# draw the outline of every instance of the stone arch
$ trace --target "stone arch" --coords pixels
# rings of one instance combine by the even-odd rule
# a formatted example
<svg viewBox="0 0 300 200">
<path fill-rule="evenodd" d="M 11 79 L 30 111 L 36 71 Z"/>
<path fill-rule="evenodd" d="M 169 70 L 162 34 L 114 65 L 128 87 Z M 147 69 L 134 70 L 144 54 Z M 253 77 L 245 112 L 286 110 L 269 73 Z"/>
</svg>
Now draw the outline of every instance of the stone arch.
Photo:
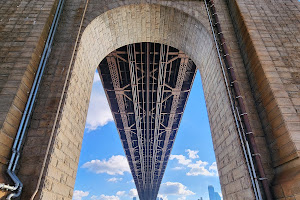
<svg viewBox="0 0 300 200">
<path fill-rule="evenodd" d="M 44 178 L 40 187 L 39 199 L 52 199 L 60 197 L 71 199 L 74 185 L 82 140 L 94 73 L 101 60 L 112 51 L 122 46 L 133 43 L 146 42 L 162 43 L 176 48 L 184 52 L 191 58 L 200 70 L 207 105 L 213 140 L 224 198 L 232 199 L 238 193 L 241 198 L 254 199 L 250 180 L 241 150 L 234 123 L 215 47 L 210 32 L 200 21 L 186 13 L 171 7 L 154 4 L 133 4 L 115 8 L 104 13 L 92 20 L 83 31 L 77 52 L 62 110 L 56 129 L 54 144 L 48 156 L 50 158 L 45 170 Z M 29 196 L 34 188 L 30 188 L 23 194 Z M 239 177 L 233 177 L 234 170 L 239 172 Z M 57 177 L 57 173 L 64 177 L 63 182 Z"/>
<path fill-rule="evenodd" d="M 70 121 L 70 117 L 74 117 L 74 113 L 83 113 L 80 121 L 81 133 L 83 131 L 88 102 L 94 73 L 96 68 L 104 57 L 114 50 L 122 46 L 133 43 L 146 42 L 151 42 L 160 43 L 172 46 L 186 53 L 195 63 L 201 72 L 210 120 L 215 148 L 216 153 L 219 155 L 221 150 L 219 145 L 227 145 L 221 140 L 228 139 L 229 141 L 228 147 L 235 151 L 236 155 L 231 155 L 229 160 L 238 163 L 228 168 L 225 159 L 226 155 L 217 160 L 223 188 L 227 184 L 222 176 L 226 177 L 228 172 L 239 169 L 243 175 L 240 179 L 245 183 L 244 188 L 231 189 L 233 194 L 238 190 L 243 191 L 243 197 L 253 198 L 248 173 L 244 164 L 243 157 L 238 150 L 240 148 L 235 131 L 235 127 L 231 113 L 227 96 L 214 44 L 211 35 L 201 22 L 187 14 L 174 8 L 153 4 L 134 4 L 120 7 L 110 10 L 97 17 L 87 26 L 82 34 L 70 81 L 70 83 L 59 128 L 57 131 L 58 137 L 58 141 L 60 132 L 72 132 L 71 128 L 73 123 L 79 123 L 76 119 Z M 229 135 L 221 137 L 224 132 Z M 79 94 L 82 99 L 78 100 Z M 42 193 L 44 196 L 48 193 Z"/>
<path fill-rule="evenodd" d="M 146 42 L 151 42 L 160 43 L 172 46 L 185 52 L 194 60 L 196 60 L 198 66 L 202 66 L 210 60 L 210 55 L 216 56 L 215 52 L 215 48 L 210 34 L 203 24 L 194 18 L 183 12 L 173 8 L 154 4 L 139 4 L 137 5 L 128 5 L 110 10 L 95 18 L 85 29 L 82 35 L 75 64 L 75 66 L 80 64 L 77 62 L 85 62 L 89 69 L 92 65 L 96 69 L 98 61 L 101 60 L 112 51 L 122 46 L 133 43 Z M 80 57 L 91 57 L 95 58 L 86 61 Z M 203 55 L 207 55 L 207 57 L 203 57 Z"/>
<path fill-rule="evenodd" d="M 297 27 L 291 25 L 297 23 L 298 1 L 277 1 L 263 0 L 258 4 L 245 0 L 234 1 L 226 0 L 215 0 L 215 5 L 236 73 L 246 104 L 249 116 L 268 179 L 272 186 L 276 198 L 295 198 L 299 193 L 300 167 L 299 118 L 299 96 L 298 87 L 299 71 L 297 67 L 299 54 Z M 65 1 L 63 10 L 45 71 L 28 130 L 18 173 L 25 186 L 22 199 L 29 199 L 36 186 L 44 157 L 50 158 L 39 193 L 48 198 L 70 199 L 72 195 L 87 109 L 84 105 L 89 101 L 89 88 L 85 84 L 90 84 L 89 71 L 85 70 L 73 73 L 67 95 L 63 95 L 62 89 L 66 79 L 66 69 L 69 64 L 79 25 L 86 1 Z M 58 1 L 46 0 L 40 3 L 13 0 L 0 2 L 3 15 L 1 23 L 1 59 L 0 104 L 0 153 L 1 183 L 10 183 L 11 179 L 5 173 L 11 154 L 11 148 L 17 132 L 28 96 L 42 53 L 47 35 Z M 223 86 L 217 67 L 202 67 L 198 65 L 202 75 L 212 134 L 224 197 L 228 199 L 247 198 L 249 184 L 241 156 L 238 152 L 240 148 L 236 140 L 235 128 L 232 124 L 231 115 L 227 107 L 223 107 L 227 100 L 222 92 Z M 202 24 L 209 30 L 209 26 L 204 7 L 204 1 L 170 0 L 90 0 L 82 27 L 87 27 L 94 19 L 103 14 L 107 16 L 105 28 L 111 30 L 124 27 L 128 21 L 124 15 L 121 22 L 116 20 L 115 16 L 108 16 L 104 13 L 116 8 L 120 9 L 141 4 L 159 4 L 161 16 L 171 23 L 169 12 L 176 7 L 178 13 L 184 13 L 189 18 L 193 18 L 197 25 Z M 46 157 L 45 152 L 52 130 L 55 130 L 55 142 Z M 211 58 L 201 66 L 217 66 L 218 62 Z M 62 110 L 58 110 L 61 96 L 65 99 Z M 188 29 L 184 23 L 174 24 L 177 28 Z M 58 123 L 54 125 L 56 114 L 60 112 Z M 76 80 L 83 84 L 78 89 Z M 138 11 L 147 12 L 153 9 L 144 9 Z M 144 31 L 152 28 L 143 26 Z M 116 41 L 109 37 L 111 44 Z M 83 98 L 72 100 L 80 95 Z M 195 44 L 186 51 L 194 49 Z M 1 191 L 0 197 L 6 194 Z M 215 54 L 211 48 L 211 55 Z M 177 33 L 190 33 L 182 31 Z M 82 56 L 82 60 L 88 59 Z M 212 98 L 217 94 L 216 99 Z"/>
</svg>

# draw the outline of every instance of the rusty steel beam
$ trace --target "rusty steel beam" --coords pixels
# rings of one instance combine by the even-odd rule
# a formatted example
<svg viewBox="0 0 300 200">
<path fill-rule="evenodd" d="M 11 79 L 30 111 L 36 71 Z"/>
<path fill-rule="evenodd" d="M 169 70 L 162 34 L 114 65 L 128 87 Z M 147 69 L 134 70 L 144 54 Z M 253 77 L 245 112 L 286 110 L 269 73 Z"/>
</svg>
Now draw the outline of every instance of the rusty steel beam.
<svg viewBox="0 0 300 200">
<path fill-rule="evenodd" d="M 138 103 L 139 101 L 138 89 L 137 84 L 138 84 L 137 79 L 137 75 L 136 70 L 137 70 L 135 66 L 135 61 L 133 53 L 133 45 L 128 45 L 127 47 L 128 57 L 130 72 L 131 83 L 133 100 L 135 116 L 137 133 L 138 136 L 139 152 L 141 164 L 142 180 L 142 184 L 144 189 L 145 187 L 145 174 L 144 157 L 143 153 L 144 149 L 144 146 L 142 140 L 142 131 L 140 125 L 141 125 L 140 118 L 140 111 Z"/>
<path fill-rule="evenodd" d="M 131 132 L 128 122 L 125 107 L 123 96 L 124 93 L 123 92 L 120 86 L 119 77 L 116 64 L 116 60 L 114 56 L 108 56 L 106 57 L 112 81 L 114 89 L 115 89 L 116 97 L 118 104 L 119 109 L 124 128 L 127 141 L 130 153 L 130 156 L 129 161 L 131 160 L 132 163 L 136 162 L 135 161 L 134 151 L 136 151 L 132 148 L 131 133 Z M 136 174 L 138 174 L 138 170 L 136 167 L 136 165 L 134 165 L 134 170 Z M 139 179 L 138 182 L 140 182 Z"/>
<path fill-rule="evenodd" d="M 172 127 L 174 122 L 175 115 L 177 114 L 176 112 L 178 104 L 180 97 L 181 89 L 183 84 L 184 78 L 186 72 L 189 59 L 186 55 L 182 54 L 180 56 L 181 60 L 179 68 L 179 70 L 177 78 L 176 85 L 172 92 L 173 98 L 172 103 L 168 125 L 166 128 L 166 136 L 163 149 L 161 150 L 164 152 L 162 156 L 161 161 L 164 162 L 165 157 L 167 149 L 169 143 L 169 139 L 172 131 Z M 164 173 L 162 168 L 163 166 L 163 164 L 161 164 L 159 170 L 160 174 L 157 180 L 159 181 L 163 174 Z M 156 184 L 160 184 L 158 181 Z"/>
<path fill-rule="evenodd" d="M 156 162 L 157 147 L 158 139 L 158 130 L 160 126 L 161 122 L 161 113 L 163 97 L 164 92 L 164 88 L 166 69 L 166 64 L 168 57 L 168 46 L 167 48 L 167 52 L 165 52 L 165 45 L 161 45 L 160 55 L 160 59 L 158 73 L 158 84 L 157 89 L 156 106 L 155 121 L 154 138 L 153 159 L 155 162 L 152 162 L 152 169 L 155 169 Z M 155 170 L 152 170 L 151 177 L 151 184 L 153 185 L 154 178 L 154 174 Z"/>
</svg>

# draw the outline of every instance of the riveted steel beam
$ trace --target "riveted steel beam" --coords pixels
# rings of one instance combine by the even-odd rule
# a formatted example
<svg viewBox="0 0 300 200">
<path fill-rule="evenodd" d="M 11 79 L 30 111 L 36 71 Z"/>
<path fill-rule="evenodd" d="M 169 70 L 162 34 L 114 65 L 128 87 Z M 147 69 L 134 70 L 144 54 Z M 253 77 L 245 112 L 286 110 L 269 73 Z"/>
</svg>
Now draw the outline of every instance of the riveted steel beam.
<svg viewBox="0 0 300 200">
<path fill-rule="evenodd" d="M 127 47 L 129 66 L 130 72 L 130 76 L 132 92 L 134 108 L 136 124 L 136 126 L 138 138 L 139 152 L 141 164 L 142 180 L 142 184 L 144 189 L 145 187 L 145 171 L 144 154 L 143 156 L 144 148 L 143 142 L 142 140 L 144 139 L 142 135 L 141 124 L 140 109 L 138 103 L 139 105 L 139 99 L 138 88 L 137 83 L 138 85 L 137 78 L 137 70 L 135 66 L 135 61 L 133 51 L 133 45 L 128 45 Z"/>
<path fill-rule="evenodd" d="M 130 153 L 130 157 L 128 161 L 133 163 L 135 162 L 135 158 L 134 153 L 135 149 L 132 147 L 131 134 L 131 133 L 128 121 L 124 102 L 124 97 L 122 91 L 121 93 L 122 89 L 120 86 L 120 81 L 118 73 L 116 60 L 114 56 L 110 55 L 106 57 L 110 74 L 111 76 L 112 83 L 116 94 L 116 98 L 118 103 L 119 111 L 123 124 L 127 141 L 127 143 Z M 133 164 L 135 173 L 138 175 L 139 171 L 137 168 L 135 164 L 134 166 Z M 138 182 L 142 182 L 142 180 L 138 180 Z M 125 146 L 123 143 L 123 147 L 125 148 Z"/>
<path fill-rule="evenodd" d="M 168 125 L 166 128 L 166 135 L 163 149 L 162 150 L 163 152 L 161 160 L 164 162 L 168 146 L 170 137 L 171 136 L 172 128 L 174 121 L 178 104 L 180 97 L 180 93 L 183 83 L 186 72 L 189 59 L 187 56 L 183 55 L 181 55 L 181 59 L 175 88 L 174 89 L 173 96 L 172 104 L 169 118 Z M 161 163 L 159 170 L 159 178 L 156 180 L 160 181 L 160 176 L 162 180 L 162 178 L 164 171 L 162 168 L 163 168 L 163 165 Z M 156 182 L 156 185 L 160 185 L 160 183 L 161 182 Z"/>
<path fill-rule="evenodd" d="M 151 43 L 139 43 L 137 44 L 131 44 L 120 48 L 108 55 L 104 62 L 100 62 L 101 70 L 100 76 L 107 96 L 109 100 L 112 111 L 132 173 L 138 192 L 139 196 L 141 200 L 155 200 L 158 192 L 159 188 L 179 125 L 186 103 L 196 71 L 196 67 L 183 52 L 166 45 Z"/>
</svg>

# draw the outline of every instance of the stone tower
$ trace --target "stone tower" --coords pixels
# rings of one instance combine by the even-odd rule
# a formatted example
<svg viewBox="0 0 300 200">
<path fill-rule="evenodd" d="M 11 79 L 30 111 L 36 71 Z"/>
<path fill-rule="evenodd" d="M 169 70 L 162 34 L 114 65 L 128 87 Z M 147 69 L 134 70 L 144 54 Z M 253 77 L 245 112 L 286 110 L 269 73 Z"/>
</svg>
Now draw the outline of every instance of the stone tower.
<svg viewBox="0 0 300 200">
<path fill-rule="evenodd" d="M 222 50 L 217 52 L 204 0 L 64 0 L 13 0 L 0 2 L 0 168 L 1 172 L 0 183 L 12 186 L 13 193 L 17 193 L 22 188 L 21 199 L 72 199 L 73 191 L 93 78 L 96 69 L 105 57 L 116 49 L 129 44 L 144 42 L 149 42 L 169 45 L 183 52 L 191 58 L 199 70 L 201 74 L 222 191 L 223 199 L 255 199 L 255 193 L 240 139 L 222 70 L 218 53 L 222 53 L 221 60 L 230 55 L 231 65 L 235 70 L 236 80 L 229 82 L 229 87 L 239 82 L 240 96 L 232 96 L 236 99 L 242 98 L 247 113 L 240 113 L 240 117 L 246 114 L 253 131 L 247 133 L 253 135 L 258 151 L 253 157 L 259 156 L 265 177 L 258 176 L 259 187 L 262 192 L 262 198 L 268 198 L 262 182 L 267 183 L 273 199 L 300 199 L 300 42 L 300 3 L 296 0 L 223 0 L 207 1 L 210 10 L 214 4 L 219 23 L 213 23 L 214 28 L 221 24 L 222 34 L 226 40 L 228 54 Z M 12 156 L 19 159 L 14 172 L 23 184 L 13 189 L 15 182 L 6 174 Z M 45 66 L 43 76 L 35 81 L 35 75 L 40 73 L 40 66 Z M 12 193 L 1 189 L 0 198 Z M 21 116 L 27 113 L 32 113 L 26 122 Z M 32 109 L 28 109 L 27 104 L 31 99 L 34 103 Z M 15 137 L 22 142 L 14 148 Z M 39 85 L 39 90 L 30 92 L 35 85 Z M 20 146 L 20 154 L 13 151 Z M 17 136 L 24 132 L 24 139 Z M 258 163 L 254 162 L 258 172 Z M 20 129 L 24 124 L 28 125 Z"/>
</svg>

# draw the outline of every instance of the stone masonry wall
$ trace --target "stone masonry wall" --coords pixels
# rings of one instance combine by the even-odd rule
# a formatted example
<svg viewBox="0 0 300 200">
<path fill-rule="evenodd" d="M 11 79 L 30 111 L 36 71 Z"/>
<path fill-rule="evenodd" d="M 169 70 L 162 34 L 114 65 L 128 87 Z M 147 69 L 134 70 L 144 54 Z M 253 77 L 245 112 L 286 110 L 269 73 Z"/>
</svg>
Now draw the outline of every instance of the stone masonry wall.
<svg viewBox="0 0 300 200">
<path fill-rule="evenodd" d="M 47 162 L 36 199 L 71 199 L 75 180 L 88 104 L 94 72 L 97 66 L 106 55 L 118 47 L 134 42 L 158 42 L 170 45 L 183 51 L 191 57 L 201 72 L 216 157 L 224 199 L 254 199 L 244 159 L 242 154 L 224 86 L 211 34 L 203 1 L 178 1 L 102 0 L 90 0 L 80 37 L 80 43 L 68 82 L 67 92 L 63 97 L 63 102 L 55 129 L 53 129 L 56 114 L 61 97 L 81 18 L 86 0 L 66 0 L 60 22 L 54 42 L 28 132 L 18 174 L 25 186 L 21 199 L 29 199 L 36 187 L 44 158 L 47 155 Z M 290 25 L 299 23 L 299 3 L 295 1 L 279 1 L 275 3 L 267 0 L 256 2 L 241 0 L 235 1 L 216 0 L 216 6 L 234 65 L 243 94 L 246 98 L 246 104 L 267 175 L 274 188 L 277 199 L 296 198 L 298 174 L 295 169 L 299 169 L 297 123 L 299 119 L 299 87 L 297 66 L 299 62 L 299 39 L 296 33 L 299 27 Z M 35 1 L 16 0 L 0 3 L 0 129 L 0 168 L 1 172 L 0 182 L 10 183 L 4 172 L 10 155 L 10 150 L 24 107 L 33 78 L 57 1 Z M 55 130 L 49 154 L 45 154 L 52 130 Z M 273 163 L 271 162 L 269 149 L 271 149 Z M 276 25 L 276 18 L 283 22 Z M 269 68 L 276 69 L 269 73 Z M 281 137 L 274 137 L 278 132 Z M 273 182 L 274 170 L 276 174 Z"/>
<path fill-rule="evenodd" d="M 273 165 L 276 175 L 272 183 L 275 197 L 279 199 L 295 199 L 300 198 L 300 161 L 299 157 L 300 141 L 299 135 L 300 131 L 300 94 L 299 90 L 300 64 L 300 38 L 299 34 L 300 30 L 299 24 L 300 20 L 300 4 L 297 0 L 281 1 L 243 1 L 245 0 L 233 1 L 227 1 L 231 11 L 231 16 L 234 20 L 234 24 L 245 65 L 250 82 L 256 105 L 271 154 Z"/>
<path fill-rule="evenodd" d="M 0 4 L 0 169 L 2 173 L 0 175 L 0 182 L 10 183 L 10 181 L 5 172 L 11 153 L 11 149 L 21 118 L 34 77 L 40 58 L 53 16 L 56 7 L 57 1 L 54 0 L 40 1 L 1 1 Z M 0 191 L 0 197 L 4 194 Z"/>
</svg>

